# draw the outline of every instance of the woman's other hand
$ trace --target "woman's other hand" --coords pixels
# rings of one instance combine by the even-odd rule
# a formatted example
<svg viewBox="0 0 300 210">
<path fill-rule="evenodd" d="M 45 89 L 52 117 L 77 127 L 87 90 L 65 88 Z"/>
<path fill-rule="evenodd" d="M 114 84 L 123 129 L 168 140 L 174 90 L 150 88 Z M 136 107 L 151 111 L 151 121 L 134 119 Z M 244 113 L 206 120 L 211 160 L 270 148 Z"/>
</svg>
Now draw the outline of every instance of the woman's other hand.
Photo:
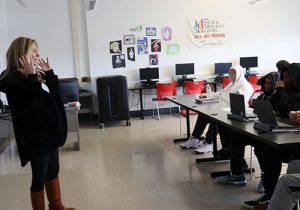
<svg viewBox="0 0 300 210">
<path fill-rule="evenodd" d="M 289 114 L 290 119 L 294 122 L 296 123 L 300 123 L 300 111 L 291 111 Z"/>
<path fill-rule="evenodd" d="M 39 64 L 38 64 L 40 68 L 39 70 L 44 71 L 44 72 L 48 71 L 52 69 L 50 65 L 49 64 L 48 57 L 46 57 L 46 61 L 42 58 L 39 59 Z"/>
<path fill-rule="evenodd" d="M 282 87 L 283 89 L 285 86 L 284 81 L 280 81 L 282 80 L 278 81 L 277 81 L 275 85 L 276 88 Z"/>
<path fill-rule="evenodd" d="M 17 70 L 19 71 L 26 75 L 31 74 L 35 74 L 36 72 L 36 71 L 31 58 L 27 56 L 23 55 L 19 58 L 19 62 L 21 66 L 22 67 Z"/>
</svg>

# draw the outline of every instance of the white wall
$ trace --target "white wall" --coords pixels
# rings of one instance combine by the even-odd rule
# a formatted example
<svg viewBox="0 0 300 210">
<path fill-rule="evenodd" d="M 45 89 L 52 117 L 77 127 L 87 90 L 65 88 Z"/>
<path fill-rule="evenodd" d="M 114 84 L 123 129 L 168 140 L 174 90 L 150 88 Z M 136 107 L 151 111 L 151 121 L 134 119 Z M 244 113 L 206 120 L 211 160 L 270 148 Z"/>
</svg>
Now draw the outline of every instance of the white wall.
<svg viewBox="0 0 300 210">
<path fill-rule="evenodd" d="M 148 66 L 148 55 L 136 55 L 136 62 L 130 62 L 126 60 L 126 68 L 112 69 L 111 55 L 109 52 L 109 41 L 122 40 L 124 34 L 130 34 L 129 28 L 142 24 L 144 30 L 140 33 L 133 33 L 137 36 L 145 36 L 145 27 L 153 26 L 159 29 L 163 26 L 170 26 L 173 30 L 173 42 L 179 43 L 181 48 L 181 54 L 177 56 L 167 56 L 164 52 L 160 53 L 159 58 L 160 77 L 162 81 L 171 80 L 171 76 L 174 75 L 174 64 L 184 62 L 195 62 L 196 74 L 209 74 L 214 72 L 213 65 L 216 62 L 228 62 L 239 63 L 239 57 L 246 56 L 259 56 L 259 67 L 256 69 L 260 72 L 267 72 L 275 69 L 275 63 L 281 59 L 285 59 L 291 62 L 300 61 L 300 14 L 298 11 L 300 4 L 300 0 L 271 0 L 255 5 L 249 5 L 247 0 L 201 0 L 188 0 L 184 1 L 178 0 L 166 0 L 162 1 L 156 0 L 151 1 L 129 0 L 124 1 L 112 0 L 102 0 L 96 2 L 95 10 L 87 12 L 87 19 L 91 75 L 93 80 L 96 76 L 117 74 L 126 75 L 131 86 L 139 80 L 138 68 Z M 219 47 L 212 47 L 188 49 L 186 42 L 186 30 L 185 17 L 207 17 L 230 17 L 229 45 Z M 126 53 L 123 48 L 123 53 Z"/>
<path fill-rule="evenodd" d="M 158 29 L 164 26 L 170 26 L 173 30 L 173 38 L 172 42 L 180 44 L 181 52 L 179 56 L 166 56 L 165 52 L 159 53 L 159 60 L 160 76 L 162 81 L 170 80 L 174 73 L 174 64 L 184 62 L 195 62 L 196 74 L 209 74 L 213 72 L 213 63 L 218 62 L 229 62 L 238 63 L 240 56 L 259 56 L 259 72 L 265 72 L 275 69 L 275 63 L 282 58 L 292 62 L 300 62 L 300 15 L 298 11 L 300 0 L 269 0 L 263 3 L 255 5 L 249 5 L 247 0 L 188 0 L 184 1 L 178 0 L 151 1 L 131 0 L 122 1 L 112 0 L 97 0 L 95 10 L 86 12 L 87 32 L 85 26 L 85 11 L 83 7 L 83 0 L 76 0 L 75 17 L 71 16 L 69 1 L 65 0 L 26 0 L 28 7 L 22 7 L 14 0 L 0 0 L 0 67 L 3 67 L 4 55 L 10 42 L 18 36 L 29 36 L 35 38 L 39 43 L 40 51 L 42 56 L 48 56 L 52 65 L 60 77 L 76 77 L 74 53 L 78 53 L 80 60 L 81 76 L 92 76 L 93 88 L 95 92 L 95 76 L 118 74 L 127 75 L 130 86 L 139 81 L 138 68 L 148 66 L 148 55 L 136 55 L 136 62 L 126 62 L 127 68 L 113 69 L 109 52 L 109 42 L 115 40 L 122 40 L 123 35 L 130 34 L 129 28 L 142 24 L 143 28 L 152 26 Z M 230 17 L 230 24 L 229 43 L 225 46 L 188 49 L 186 42 L 186 30 L 185 17 L 212 17 Z M 77 29 L 78 45 L 74 50 L 72 40 Z M 72 32 L 71 19 L 76 22 L 78 28 Z M 140 33 L 134 33 L 136 37 L 145 35 L 145 30 Z"/>
<path fill-rule="evenodd" d="M 8 38 L 9 44 L 16 38 L 20 36 L 27 36 L 37 40 L 39 45 L 39 50 L 42 57 L 49 57 L 49 61 L 59 77 L 75 77 L 74 65 L 72 41 L 72 36 L 70 18 L 69 2 L 65 0 L 26 0 L 27 7 L 23 7 L 14 0 L 5 0 L 6 8 L 6 13 Z"/>
</svg>

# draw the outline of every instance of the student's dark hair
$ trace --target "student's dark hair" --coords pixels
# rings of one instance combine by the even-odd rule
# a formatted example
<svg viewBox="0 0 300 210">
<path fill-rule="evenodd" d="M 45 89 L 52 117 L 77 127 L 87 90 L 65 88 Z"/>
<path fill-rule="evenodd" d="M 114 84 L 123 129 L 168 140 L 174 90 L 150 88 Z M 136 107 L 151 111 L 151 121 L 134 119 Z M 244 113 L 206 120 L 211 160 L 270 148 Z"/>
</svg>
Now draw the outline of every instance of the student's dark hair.
<svg viewBox="0 0 300 210">
<path fill-rule="evenodd" d="M 277 68 L 280 73 L 288 64 L 289 66 L 289 62 L 285 60 L 281 60 L 277 62 L 276 65 Z"/>
</svg>

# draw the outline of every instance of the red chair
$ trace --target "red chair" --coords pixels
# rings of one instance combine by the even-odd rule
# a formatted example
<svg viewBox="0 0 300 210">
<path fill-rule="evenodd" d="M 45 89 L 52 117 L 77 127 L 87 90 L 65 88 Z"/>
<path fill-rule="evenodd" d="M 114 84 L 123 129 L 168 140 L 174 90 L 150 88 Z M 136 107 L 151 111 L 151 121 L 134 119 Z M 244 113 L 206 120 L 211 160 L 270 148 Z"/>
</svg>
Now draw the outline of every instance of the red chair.
<svg viewBox="0 0 300 210">
<path fill-rule="evenodd" d="M 252 86 L 254 89 L 254 91 L 262 89 L 261 88 L 261 86 L 259 85 L 257 85 L 258 77 L 255 75 L 250 75 L 247 80 L 248 80 L 248 81 Z"/>
<path fill-rule="evenodd" d="M 230 77 L 224 77 L 223 79 L 222 86 L 223 84 L 223 89 L 231 82 L 229 78 Z"/>
<path fill-rule="evenodd" d="M 195 81 L 186 81 L 184 86 L 184 90 L 185 94 L 189 95 L 190 94 L 199 94 L 203 91 L 204 87 L 204 80 L 200 80 L 202 81 L 193 82 Z"/>
<path fill-rule="evenodd" d="M 164 98 L 167 96 L 176 96 L 176 82 L 171 82 L 173 83 L 158 83 L 156 87 L 156 89 L 157 97 L 152 99 L 152 108 L 153 118 L 160 120 L 159 107 L 158 103 L 161 102 L 169 102 Z M 153 102 L 156 101 L 157 107 L 156 105 L 157 113 L 158 118 L 155 118 L 154 115 Z M 170 115 L 171 113 L 171 108 L 169 105 L 170 109 Z"/>
<path fill-rule="evenodd" d="M 249 101 L 249 106 L 252 107 L 253 100 L 257 98 L 263 91 L 260 89 L 256 90 L 255 90 L 252 95 Z"/>
<path fill-rule="evenodd" d="M 204 80 L 200 80 L 202 81 L 193 82 L 195 81 L 186 81 L 184 87 L 184 92 L 186 95 L 195 94 L 200 94 L 204 89 L 205 91 Z M 179 111 L 180 117 L 180 135 L 182 134 L 181 130 L 181 116 L 184 117 L 187 115 L 186 110 L 181 110 Z M 198 113 L 191 111 L 190 110 L 189 115 L 197 115 Z"/>
</svg>

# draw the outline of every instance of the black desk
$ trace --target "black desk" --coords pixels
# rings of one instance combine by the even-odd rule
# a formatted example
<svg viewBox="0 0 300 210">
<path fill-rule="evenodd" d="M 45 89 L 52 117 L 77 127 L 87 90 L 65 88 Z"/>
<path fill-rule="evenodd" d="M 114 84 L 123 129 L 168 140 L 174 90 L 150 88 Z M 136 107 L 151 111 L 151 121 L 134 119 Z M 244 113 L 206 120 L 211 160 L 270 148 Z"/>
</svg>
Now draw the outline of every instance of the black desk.
<svg viewBox="0 0 300 210">
<path fill-rule="evenodd" d="M 207 117 L 211 119 L 215 122 L 223 125 L 233 130 L 244 134 L 245 135 L 249 136 L 255 140 L 259 141 L 274 147 L 289 147 L 300 144 L 300 137 L 299 133 L 295 132 L 279 133 L 280 134 L 270 133 L 260 133 L 255 129 L 253 127 L 254 122 L 243 122 L 227 118 L 227 112 L 220 108 L 229 107 L 229 104 L 223 101 L 214 103 L 198 104 L 192 100 L 197 97 L 194 95 L 181 95 L 183 96 L 169 97 L 165 97 L 169 100 L 178 105 L 185 107 L 187 111 L 186 124 L 187 122 L 187 131 L 188 137 L 180 140 L 187 140 L 190 136 L 190 132 L 189 111 L 191 110 L 202 114 Z M 211 158 L 196 159 L 196 163 L 211 161 L 217 161 L 217 158 Z M 217 150 L 216 137 L 213 141 L 213 148 L 214 154 Z M 174 140 L 174 142 L 180 141 L 178 140 Z M 281 119 L 278 120 L 282 121 Z"/>
<path fill-rule="evenodd" d="M 140 107 L 140 115 L 142 119 L 144 119 L 143 110 L 143 90 L 150 89 L 154 89 L 156 88 L 156 84 L 148 85 L 150 86 L 143 85 L 140 83 L 138 84 L 136 84 L 135 87 L 131 87 L 127 89 L 129 90 L 133 90 L 132 91 L 138 90 L 139 91 Z M 208 84 L 213 86 L 215 93 L 217 90 L 217 84 L 219 84 L 218 82 L 214 81 L 207 81 L 203 84 L 205 85 Z M 177 87 L 182 87 L 183 85 L 184 84 L 179 85 L 177 82 Z"/>
<path fill-rule="evenodd" d="M 142 119 L 144 119 L 143 112 L 143 90 L 148 89 L 154 89 L 156 88 L 156 84 L 150 85 L 148 86 L 140 84 L 138 84 L 134 87 L 128 88 L 128 89 L 133 91 L 137 90 L 139 91 L 140 105 L 140 115 Z"/>
<path fill-rule="evenodd" d="M 80 92 L 79 96 L 79 100 L 80 104 L 81 104 L 80 109 L 78 112 L 78 114 L 89 113 L 92 125 L 93 123 L 93 110 L 94 106 L 93 101 L 93 92 L 88 90 L 84 92 Z"/>
</svg>

